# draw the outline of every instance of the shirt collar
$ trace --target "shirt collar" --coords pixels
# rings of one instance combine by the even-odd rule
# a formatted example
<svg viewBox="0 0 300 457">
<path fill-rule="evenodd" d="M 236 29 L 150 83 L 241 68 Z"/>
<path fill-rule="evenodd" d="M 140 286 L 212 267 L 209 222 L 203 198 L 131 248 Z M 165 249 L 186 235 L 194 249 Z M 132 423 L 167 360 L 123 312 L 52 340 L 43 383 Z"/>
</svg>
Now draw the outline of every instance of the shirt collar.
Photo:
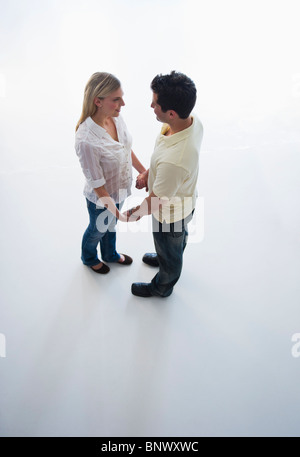
<svg viewBox="0 0 300 457">
<path fill-rule="evenodd" d="M 89 129 L 94 133 L 101 139 L 103 138 L 106 133 L 106 130 L 94 122 L 92 118 L 90 117 L 89 116 L 86 120 L 86 123 Z"/>
<path fill-rule="evenodd" d="M 168 124 L 164 124 L 162 127 L 160 135 L 160 139 L 164 140 L 168 145 L 172 145 L 177 143 L 179 141 L 183 140 L 189 136 L 191 132 L 191 131 L 194 127 L 195 123 L 195 118 L 196 117 L 192 116 L 193 121 L 191 125 L 187 128 L 170 136 L 166 136 L 164 135 L 167 131 L 169 127 Z"/>
</svg>

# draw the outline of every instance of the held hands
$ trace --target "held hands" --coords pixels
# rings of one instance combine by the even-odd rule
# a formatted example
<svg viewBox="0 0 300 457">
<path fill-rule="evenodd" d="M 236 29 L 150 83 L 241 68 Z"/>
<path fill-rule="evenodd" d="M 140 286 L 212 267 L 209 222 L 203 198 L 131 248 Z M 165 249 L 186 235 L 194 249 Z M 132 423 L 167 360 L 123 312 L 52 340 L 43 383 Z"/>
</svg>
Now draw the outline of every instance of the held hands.
<svg viewBox="0 0 300 457">
<path fill-rule="evenodd" d="M 141 189 L 146 188 L 146 191 L 148 191 L 148 176 L 149 170 L 144 171 L 146 172 L 141 173 L 137 176 L 136 183 L 136 187 L 137 189 Z"/>
<path fill-rule="evenodd" d="M 122 222 L 128 222 L 128 217 L 127 219 L 126 213 L 121 213 L 119 212 L 118 216 L 118 220 Z"/>
<path fill-rule="evenodd" d="M 136 207 L 126 211 L 127 212 L 120 213 L 122 212 L 117 212 L 115 215 L 117 219 L 121 222 L 134 222 L 139 220 L 142 216 L 140 215 L 135 215 L 132 213 L 140 207 Z"/>
<path fill-rule="evenodd" d="M 132 208 L 123 213 L 122 212 L 122 216 L 126 218 L 125 221 L 130 222 L 134 222 L 139 220 L 142 216 L 139 214 L 138 213 L 139 208 L 140 210 L 140 206 L 139 206 Z"/>
</svg>

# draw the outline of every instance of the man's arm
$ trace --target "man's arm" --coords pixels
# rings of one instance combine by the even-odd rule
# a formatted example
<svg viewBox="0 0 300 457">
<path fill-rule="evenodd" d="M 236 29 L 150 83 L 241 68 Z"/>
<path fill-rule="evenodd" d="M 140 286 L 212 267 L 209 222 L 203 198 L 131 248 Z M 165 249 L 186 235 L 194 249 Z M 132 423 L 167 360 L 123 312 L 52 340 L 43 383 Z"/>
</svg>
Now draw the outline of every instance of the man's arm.
<svg viewBox="0 0 300 457">
<path fill-rule="evenodd" d="M 154 194 L 154 192 L 151 192 L 151 193 L 148 197 L 144 199 L 142 203 L 138 206 L 126 211 L 126 212 L 122 214 L 127 217 L 127 221 L 129 222 L 133 222 L 138 220 L 142 218 L 143 216 L 152 214 L 158 210 L 160 206 L 164 205 L 164 200 L 161 199 Z"/>
<path fill-rule="evenodd" d="M 150 195 L 146 198 L 144 200 L 140 206 L 133 208 L 125 213 L 124 213 L 127 217 L 128 222 L 139 220 L 143 216 L 151 214 L 155 212 L 169 201 L 172 197 L 176 196 L 177 189 L 179 188 L 187 177 L 187 171 L 184 169 L 175 165 L 167 163 L 161 163 L 157 169 L 155 181 L 152 188 L 164 197 L 159 197 L 152 191 Z"/>
</svg>

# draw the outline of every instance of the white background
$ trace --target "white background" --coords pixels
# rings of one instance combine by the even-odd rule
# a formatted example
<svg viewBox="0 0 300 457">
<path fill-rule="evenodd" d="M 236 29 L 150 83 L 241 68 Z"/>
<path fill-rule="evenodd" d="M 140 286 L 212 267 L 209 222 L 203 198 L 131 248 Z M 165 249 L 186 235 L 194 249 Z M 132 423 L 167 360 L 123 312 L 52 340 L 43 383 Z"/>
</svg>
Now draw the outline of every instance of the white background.
<svg viewBox="0 0 300 457">
<path fill-rule="evenodd" d="M 1 293 L 0 332 L 6 337 L 6 358 L 0 358 L 0 435 L 170 436 L 299 435 L 299 391 L 300 359 L 292 357 L 292 335 L 300 331 L 299 304 L 300 79 L 298 1 L 198 0 L 56 1 L 12 0 L 1 4 L 0 109 L 1 187 Z M 153 249 L 150 231 L 132 227 L 130 232 L 120 226 L 120 250 L 134 256 L 134 264 L 126 269 L 115 265 L 107 277 L 99 278 L 80 264 L 80 239 L 88 221 L 82 193 L 83 179 L 74 150 L 74 130 L 81 111 L 84 86 L 94 71 L 111 71 L 121 80 L 126 104 L 122 113 L 133 136 L 135 152 L 147 167 L 160 126 L 152 113 L 150 83 L 155 75 L 173 70 L 183 71 L 195 81 L 198 89 L 197 113 L 204 124 L 199 183 L 200 207 L 196 221 L 200 232 L 187 249 L 183 274 L 171 297 L 163 301 L 138 299 L 130 294 L 130 282 L 151 280 L 153 272 L 139 261 L 145 251 Z M 146 194 L 133 190 L 135 198 L 142 199 Z"/>
</svg>

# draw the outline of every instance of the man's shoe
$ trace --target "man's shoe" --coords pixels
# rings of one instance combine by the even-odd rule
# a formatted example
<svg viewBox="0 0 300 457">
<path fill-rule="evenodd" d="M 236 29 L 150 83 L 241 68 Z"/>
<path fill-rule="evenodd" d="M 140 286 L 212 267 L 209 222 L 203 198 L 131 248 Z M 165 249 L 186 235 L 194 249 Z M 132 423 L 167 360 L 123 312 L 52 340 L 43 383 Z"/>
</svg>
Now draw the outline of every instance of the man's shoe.
<svg viewBox="0 0 300 457">
<path fill-rule="evenodd" d="M 148 265 L 155 267 L 158 267 L 159 265 L 158 258 L 156 253 L 147 253 L 143 256 L 142 261 Z"/>
<path fill-rule="evenodd" d="M 149 283 L 133 283 L 131 287 L 131 291 L 133 295 L 139 296 L 142 297 L 148 297 L 153 296 L 153 295 L 150 289 L 151 284 Z"/>
</svg>

